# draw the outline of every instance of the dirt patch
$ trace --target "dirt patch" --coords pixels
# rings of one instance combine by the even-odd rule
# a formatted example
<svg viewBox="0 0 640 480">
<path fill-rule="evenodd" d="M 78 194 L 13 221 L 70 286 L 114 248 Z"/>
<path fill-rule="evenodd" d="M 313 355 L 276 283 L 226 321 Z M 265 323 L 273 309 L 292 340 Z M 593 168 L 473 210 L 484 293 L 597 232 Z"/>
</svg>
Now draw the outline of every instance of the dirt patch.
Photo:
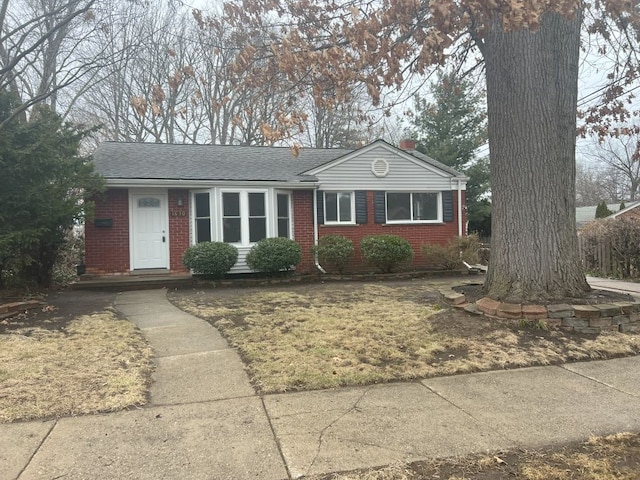
<svg viewBox="0 0 640 480">
<path fill-rule="evenodd" d="M 349 282 L 238 289 L 182 290 L 171 292 L 168 299 L 184 310 L 205 319 L 218 328 L 233 346 L 237 347 L 246 364 L 254 385 L 263 392 L 318 389 L 349 385 L 358 385 L 527 366 L 556 364 L 571 361 L 609 358 L 640 353 L 640 336 L 613 332 L 591 335 L 520 326 L 517 322 L 473 315 L 441 305 L 438 290 L 452 282 L 419 279 L 399 282 Z"/>
<path fill-rule="evenodd" d="M 501 480 L 509 478 L 525 480 L 638 480 L 640 470 L 640 435 L 633 433 L 623 433 L 602 437 L 594 437 L 583 443 L 537 450 L 516 450 L 504 452 L 497 452 L 488 456 L 474 456 L 457 459 L 448 459 L 420 462 L 403 465 L 310 477 L 305 477 L 311 480 L 415 480 L 438 479 L 461 480 Z"/>
<path fill-rule="evenodd" d="M 0 322 L 0 335 L 19 330 L 25 331 L 33 327 L 54 331 L 62 331 L 70 321 L 79 316 L 102 312 L 113 304 L 114 293 L 79 291 L 54 291 L 47 294 L 43 293 L 21 296 L 16 292 L 11 298 L 13 302 L 26 299 L 34 299 L 45 303 L 41 308 L 26 311 Z"/>
</svg>

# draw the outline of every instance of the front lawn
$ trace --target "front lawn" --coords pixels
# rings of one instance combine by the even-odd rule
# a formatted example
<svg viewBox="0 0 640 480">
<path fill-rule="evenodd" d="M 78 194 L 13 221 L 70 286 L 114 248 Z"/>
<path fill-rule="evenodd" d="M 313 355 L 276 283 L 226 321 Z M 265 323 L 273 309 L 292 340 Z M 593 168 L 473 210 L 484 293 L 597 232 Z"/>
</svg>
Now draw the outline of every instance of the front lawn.
<svg viewBox="0 0 640 480">
<path fill-rule="evenodd" d="M 120 318 L 109 308 L 97 311 L 87 307 L 87 313 L 63 316 L 51 305 L 41 311 L 28 313 L 3 321 L 0 325 L 0 422 L 6 422 L 114 411 L 146 404 L 152 368 L 152 352 L 140 332 L 131 322 Z"/>
<path fill-rule="evenodd" d="M 636 354 L 640 352 L 640 335 L 609 333 L 594 336 L 520 327 L 517 322 L 476 316 L 440 305 L 437 289 L 441 281 L 416 280 L 410 281 L 377 283 L 351 282 L 255 288 L 228 288 L 171 292 L 168 298 L 181 309 L 205 319 L 218 328 L 233 346 L 238 348 L 256 388 L 265 393 L 318 389 L 350 385 L 359 385 L 480 371 L 549 364 Z"/>
</svg>

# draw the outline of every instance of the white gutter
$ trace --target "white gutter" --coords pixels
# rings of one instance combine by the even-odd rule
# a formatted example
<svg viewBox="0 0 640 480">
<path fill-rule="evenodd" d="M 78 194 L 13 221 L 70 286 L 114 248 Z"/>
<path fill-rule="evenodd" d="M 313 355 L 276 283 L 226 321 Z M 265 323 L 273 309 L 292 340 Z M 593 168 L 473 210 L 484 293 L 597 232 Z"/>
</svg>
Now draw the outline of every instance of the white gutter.
<svg viewBox="0 0 640 480">
<path fill-rule="evenodd" d="M 314 250 L 318 245 L 319 236 L 318 217 L 317 219 L 318 206 L 317 189 L 313 189 L 313 227 L 314 246 Z M 326 274 L 327 273 L 319 263 L 318 258 L 317 252 L 314 251 L 314 264 L 319 271 Z"/>
<path fill-rule="evenodd" d="M 243 187 L 247 188 L 266 187 L 270 187 L 294 190 L 299 189 L 304 189 L 317 188 L 318 182 L 288 182 L 266 181 L 245 181 L 235 180 L 231 181 L 211 180 L 193 180 L 171 179 L 131 179 L 107 178 L 105 183 L 107 187 L 149 188 L 158 187 L 181 188 L 185 189 L 192 188 L 196 188 L 200 189 L 218 187 Z"/>
<path fill-rule="evenodd" d="M 458 179 L 457 183 L 458 187 L 457 191 L 458 195 L 458 236 L 462 236 L 463 232 L 462 213 L 462 181 Z"/>
</svg>

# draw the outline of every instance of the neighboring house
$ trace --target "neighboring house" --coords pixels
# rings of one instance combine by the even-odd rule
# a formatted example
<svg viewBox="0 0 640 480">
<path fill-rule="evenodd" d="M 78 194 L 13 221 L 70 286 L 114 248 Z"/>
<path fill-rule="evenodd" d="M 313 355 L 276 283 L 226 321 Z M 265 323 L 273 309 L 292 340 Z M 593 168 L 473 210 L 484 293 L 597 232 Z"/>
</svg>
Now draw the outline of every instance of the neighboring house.
<svg viewBox="0 0 640 480">
<path fill-rule="evenodd" d="M 586 224 L 590 222 L 595 220 L 597 205 L 591 206 L 576 207 L 576 227 L 579 229 Z M 608 209 L 613 212 L 617 212 L 619 208 L 620 204 L 619 202 L 614 204 L 607 204 Z"/>
<path fill-rule="evenodd" d="M 86 272 L 96 274 L 126 274 L 149 270 L 185 272 L 181 259 L 186 247 L 204 241 L 226 241 L 239 249 L 239 258 L 231 273 L 251 272 L 244 260 L 252 245 L 264 237 L 290 237 L 302 245 L 303 259 L 297 270 L 302 273 L 315 271 L 316 265 L 311 250 L 319 238 L 328 234 L 340 234 L 352 239 L 356 248 L 353 269 L 361 268 L 359 242 L 362 237 L 373 234 L 398 234 L 409 240 L 415 251 L 414 268 L 421 264 L 420 246 L 425 243 L 445 243 L 453 237 L 464 234 L 466 177 L 452 169 L 415 151 L 415 142 L 405 141 L 402 150 L 379 140 L 357 150 L 304 148 L 296 158 L 289 148 L 108 142 L 101 144 L 94 155 L 95 170 L 105 177 L 107 192 L 96 201 L 94 217 L 85 227 Z"/>
<path fill-rule="evenodd" d="M 622 210 L 619 211 L 610 216 L 610 218 L 628 218 L 640 220 L 640 202 L 634 202 Z"/>
<path fill-rule="evenodd" d="M 614 213 L 605 218 L 617 218 L 621 217 L 630 218 L 636 218 L 640 219 L 640 202 L 636 202 L 630 203 L 627 207 L 620 211 L 619 212 L 620 202 L 613 204 L 607 204 L 607 208 Z M 576 208 L 576 227 L 579 229 L 588 223 L 595 220 L 597 205 L 595 206 L 585 206 Z"/>
</svg>

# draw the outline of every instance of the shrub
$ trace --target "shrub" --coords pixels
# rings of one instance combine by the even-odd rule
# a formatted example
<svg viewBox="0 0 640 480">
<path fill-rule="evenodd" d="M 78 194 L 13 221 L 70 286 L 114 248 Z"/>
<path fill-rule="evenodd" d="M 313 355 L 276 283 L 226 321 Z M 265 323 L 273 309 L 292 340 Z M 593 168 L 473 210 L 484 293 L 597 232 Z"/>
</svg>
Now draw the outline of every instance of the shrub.
<svg viewBox="0 0 640 480">
<path fill-rule="evenodd" d="M 329 266 L 335 268 L 341 275 L 353 257 L 354 246 L 352 241 L 344 236 L 336 235 L 327 235 L 320 238 L 317 246 L 313 248 L 313 253 L 317 255 L 319 263 L 324 266 Z"/>
<path fill-rule="evenodd" d="M 403 263 L 410 261 L 413 257 L 414 252 L 409 242 L 405 239 L 399 236 L 386 234 L 382 235 L 365 236 L 361 241 L 362 256 L 367 263 L 378 268 L 385 273 L 389 273 Z"/>
<path fill-rule="evenodd" d="M 230 244 L 222 242 L 202 242 L 187 249 L 184 254 L 182 260 L 183 265 L 190 269 L 197 274 L 210 275 L 216 277 L 221 277 L 231 269 L 237 261 L 238 257 L 238 251 L 236 247 Z"/>
<path fill-rule="evenodd" d="M 605 218 L 612 214 L 613 213 L 612 211 L 608 209 L 606 202 L 603 200 L 597 205 L 595 217 L 596 219 Z"/>
<path fill-rule="evenodd" d="M 473 235 L 458 237 L 451 239 L 446 246 L 427 244 L 421 245 L 421 251 L 426 263 L 432 268 L 448 270 L 453 270 L 465 267 L 463 262 L 473 265 L 480 263 L 479 252 L 481 247 L 478 235 L 474 234 Z"/>
<path fill-rule="evenodd" d="M 276 237 L 274 238 L 266 238 L 256 243 L 251 249 L 246 258 L 247 263 L 251 269 L 258 271 L 272 274 L 282 271 L 292 270 L 301 260 L 301 246 L 296 242 L 287 238 Z"/>
</svg>

